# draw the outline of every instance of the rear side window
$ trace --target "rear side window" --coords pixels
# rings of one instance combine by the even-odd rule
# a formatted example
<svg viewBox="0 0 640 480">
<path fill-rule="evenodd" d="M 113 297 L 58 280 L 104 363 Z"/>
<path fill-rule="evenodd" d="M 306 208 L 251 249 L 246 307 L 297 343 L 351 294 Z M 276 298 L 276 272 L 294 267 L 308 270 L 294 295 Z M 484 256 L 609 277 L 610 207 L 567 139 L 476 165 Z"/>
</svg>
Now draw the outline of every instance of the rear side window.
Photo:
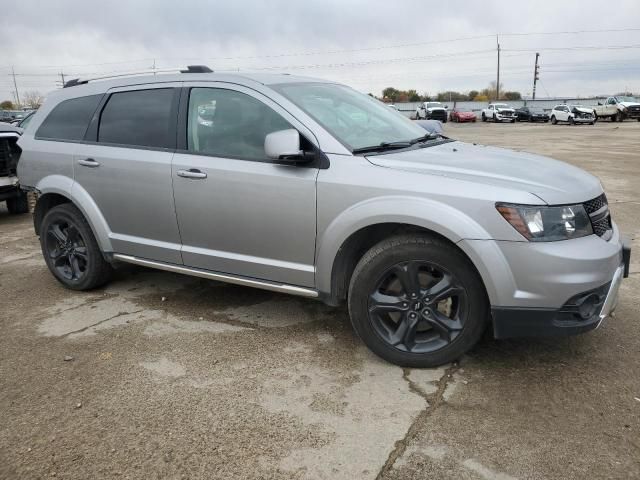
<svg viewBox="0 0 640 480">
<path fill-rule="evenodd" d="M 175 146 L 174 126 L 175 122 L 172 105 L 174 94 L 174 88 L 141 90 L 116 93 L 112 94 L 102 112 L 98 130 L 98 142 L 103 143 L 160 148 L 171 148 Z"/>
<path fill-rule="evenodd" d="M 93 115 L 102 97 L 102 94 L 75 98 L 63 101 L 54 108 L 37 130 L 35 138 L 77 141 L 82 140 Z"/>
</svg>

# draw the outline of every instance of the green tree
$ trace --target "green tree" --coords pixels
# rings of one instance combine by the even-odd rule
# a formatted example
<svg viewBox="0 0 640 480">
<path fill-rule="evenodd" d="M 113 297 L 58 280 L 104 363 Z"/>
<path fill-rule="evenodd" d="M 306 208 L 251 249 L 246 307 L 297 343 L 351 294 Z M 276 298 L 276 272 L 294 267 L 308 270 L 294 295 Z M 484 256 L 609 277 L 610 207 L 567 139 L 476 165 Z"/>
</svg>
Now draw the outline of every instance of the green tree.
<svg viewBox="0 0 640 480">
<path fill-rule="evenodd" d="M 5 100 L 5 101 L 0 102 L 0 109 L 7 110 L 12 110 L 15 108 L 13 102 L 9 100 Z"/>
<path fill-rule="evenodd" d="M 406 92 L 408 97 L 408 101 L 411 102 L 417 102 L 421 101 L 421 97 L 417 92 L 415 89 L 411 89 Z"/>
<path fill-rule="evenodd" d="M 481 93 L 476 90 L 470 90 L 467 95 L 467 99 L 471 101 L 472 101 Z"/>
<path fill-rule="evenodd" d="M 391 87 L 386 87 L 382 92 L 383 100 L 392 102 L 396 102 L 396 100 L 400 92 L 398 89 Z"/>
<path fill-rule="evenodd" d="M 503 97 L 504 99 L 512 101 L 515 100 L 521 100 L 522 97 L 520 92 L 514 91 L 505 91 Z"/>
</svg>

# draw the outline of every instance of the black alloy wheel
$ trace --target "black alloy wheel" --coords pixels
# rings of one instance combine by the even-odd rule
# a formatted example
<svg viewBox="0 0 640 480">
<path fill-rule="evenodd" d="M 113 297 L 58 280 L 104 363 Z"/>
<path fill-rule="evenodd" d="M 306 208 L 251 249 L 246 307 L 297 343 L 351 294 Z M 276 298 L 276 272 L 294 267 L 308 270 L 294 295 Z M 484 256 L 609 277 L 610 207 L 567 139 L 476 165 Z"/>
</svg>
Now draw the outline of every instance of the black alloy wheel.
<svg viewBox="0 0 640 480">
<path fill-rule="evenodd" d="M 467 293 L 464 288 L 451 273 L 442 267 L 430 262 L 414 260 L 395 265 L 384 273 L 369 296 L 369 319 L 376 332 L 384 342 L 403 352 L 416 353 L 427 353 L 439 350 L 454 341 L 462 330 L 468 309 Z"/>
<path fill-rule="evenodd" d="M 58 274 L 64 279 L 75 282 L 81 281 L 87 272 L 88 260 L 88 255 L 86 243 L 77 226 L 67 219 L 59 219 L 49 225 L 45 234 L 45 241 L 46 253 L 51 261 L 53 266 Z"/>
<path fill-rule="evenodd" d="M 79 209 L 69 202 L 51 208 L 44 216 L 39 226 L 40 241 L 43 254 L 48 267 L 55 278 L 67 288 L 75 290 L 89 290 L 105 284 L 110 278 L 113 270 L 111 265 L 105 258 L 97 242 L 91 227 Z"/>
</svg>

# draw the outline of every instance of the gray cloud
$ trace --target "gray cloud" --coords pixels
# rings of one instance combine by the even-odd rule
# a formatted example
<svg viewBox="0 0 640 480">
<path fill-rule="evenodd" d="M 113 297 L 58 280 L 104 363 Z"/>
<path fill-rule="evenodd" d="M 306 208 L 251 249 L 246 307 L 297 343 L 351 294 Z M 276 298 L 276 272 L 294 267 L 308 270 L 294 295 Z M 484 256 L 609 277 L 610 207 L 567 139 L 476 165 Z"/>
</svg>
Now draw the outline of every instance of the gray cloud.
<svg viewBox="0 0 640 480">
<path fill-rule="evenodd" d="M 592 0 L 518 2 L 510 1 L 462 1 L 432 2 L 413 0 L 390 2 L 356 0 L 254 1 L 140 0 L 122 1 L 20 0 L 0 20 L 0 27 L 4 33 L 0 71 L 0 99 L 10 98 L 12 89 L 10 66 L 15 64 L 19 89 L 48 91 L 56 87 L 57 74 L 61 69 L 69 75 L 147 69 L 155 59 L 158 68 L 204 62 L 216 69 L 238 69 L 270 68 L 338 80 L 362 90 L 378 93 L 388 85 L 433 93 L 448 88 L 462 90 L 482 88 L 495 78 L 495 38 L 488 36 L 498 32 L 507 33 L 615 29 L 638 26 L 640 3 L 636 0 L 611 1 L 605 6 Z M 535 48 L 542 53 L 542 95 L 583 95 L 630 89 L 640 91 L 640 48 L 621 50 L 556 51 L 543 49 L 571 46 L 640 45 L 640 31 L 630 32 L 554 35 L 503 36 L 502 79 L 506 88 L 530 93 Z M 454 42 L 443 40 L 484 35 L 488 37 Z M 384 46 L 421 43 L 401 48 L 376 48 Z M 311 53 L 361 49 L 348 52 L 315 54 Z M 476 55 L 459 55 L 476 51 Z"/>
</svg>

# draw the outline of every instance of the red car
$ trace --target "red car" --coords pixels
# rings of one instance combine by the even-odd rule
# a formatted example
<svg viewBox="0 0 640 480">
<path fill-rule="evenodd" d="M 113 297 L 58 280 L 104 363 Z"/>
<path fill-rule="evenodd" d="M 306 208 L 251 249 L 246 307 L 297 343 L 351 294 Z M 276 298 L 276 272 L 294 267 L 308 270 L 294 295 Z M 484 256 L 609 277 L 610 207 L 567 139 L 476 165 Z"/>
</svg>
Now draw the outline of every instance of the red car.
<svg viewBox="0 0 640 480">
<path fill-rule="evenodd" d="M 457 122 L 476 122 L 476 115 L 471 110 L 467 109 L 458 108 L 454 108 L 450 113 L 450 121 Z"/>
</svg>

